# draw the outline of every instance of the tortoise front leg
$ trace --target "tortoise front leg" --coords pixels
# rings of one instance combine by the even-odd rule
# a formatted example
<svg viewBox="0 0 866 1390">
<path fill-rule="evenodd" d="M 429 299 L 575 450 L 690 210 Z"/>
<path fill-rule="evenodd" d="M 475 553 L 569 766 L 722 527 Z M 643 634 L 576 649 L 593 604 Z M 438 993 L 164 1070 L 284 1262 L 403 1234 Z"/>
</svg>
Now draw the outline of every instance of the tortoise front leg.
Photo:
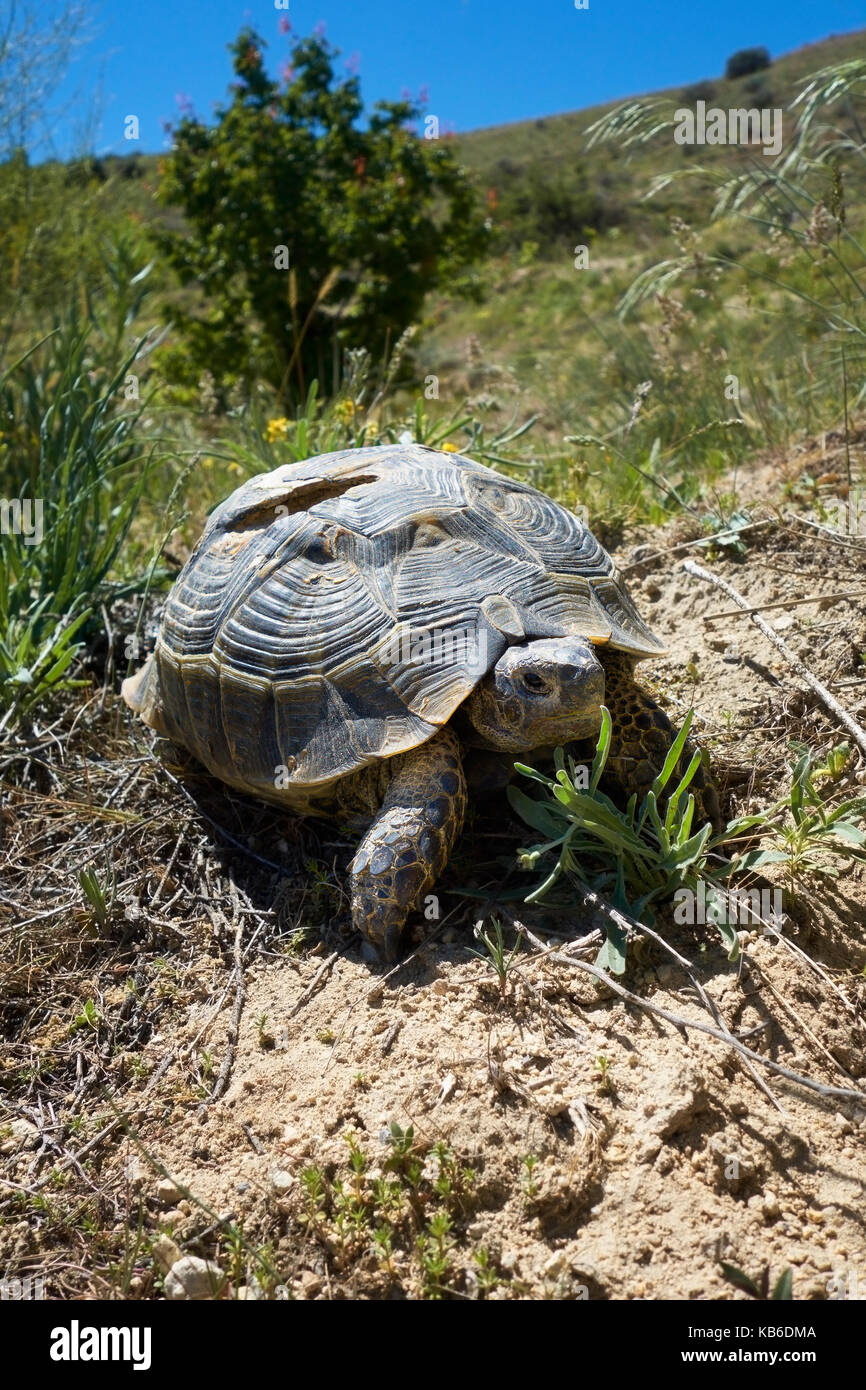
<svg viewBox="0 0 866 1390">
<path fill-rule="evenodd" d="M 356 929 L 379 948 L 388 961 L 396 958 L 405 919 L 440 876 L 463 824 L 466 806 L 466 786 L 458 738 L 448 727 L 411 753 L 395 758 L 393 775 L 380 810 L 363 839 L 349 868 L 353 919 Z"/>
<path fill-rule="evenodd" d="M 608 649 L 605 653 L 605 701 L 612 718 L 612 745 L 602 784 L 604 788 L 626 800 L 634 792 L 642 799 L 660 770 L 675 736 L 674 727 L 665 712 L 634 680 L 632 660 L 621 654 Z M 714 780 L 702 763 L 688 788 L 695 798 L 695 827 L 709 820 L 716 832 L 723 827 L 717 790 Z M 674 789 L 679 776 L 684 774 L 695 752 L 694 746 L 687 740 L 675 775 L 668 784 L 669 791 Z"/>
</svg>

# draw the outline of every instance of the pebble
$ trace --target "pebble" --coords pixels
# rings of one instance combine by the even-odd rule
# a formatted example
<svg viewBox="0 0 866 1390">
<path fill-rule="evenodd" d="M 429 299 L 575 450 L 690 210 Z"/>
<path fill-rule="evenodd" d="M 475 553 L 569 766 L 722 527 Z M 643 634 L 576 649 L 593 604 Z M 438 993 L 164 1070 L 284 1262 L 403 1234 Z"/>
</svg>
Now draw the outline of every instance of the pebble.
<svg viewBox="0 0 866 1390">
<path fill-rule="evenodd" d="M 569 1270 L 569 1265 L 564 1252 L 554 1252 L 545 1262 L 542 1268 L 543 1277 L 549 1281 L 557 1280 L 567 1274 Z"/>
<path fill-rule="evenodd" d="M 166 1206 L 176 1206 L 182 1197 L 182 1192 L 175 1182 L 169 1178 L 164 1178 L 158 1183 L 156 1194 L 158 1200 Z"/>
<path fill-rule="evenodd" d="M 772 1221 L 778 1218 L 781 1214 L 781 1208 L 777 1197 L 773 1192 L 768 1189 L 764 1192 L 761 1204 L 762 1215 L 766 1221 Z"/>
<path fill-rule="evenodd" d="M 282 1168 L 273 1168 L 270 1173 L 270 1182 L 277 1193 L 286 1193 L 295 1185 L 296 1181 L 295 1177 L 287 1170 Z"/>
<path fill-rule="evenodd" d="M 15 1118 L 8 1125 L 9 1133 L 0 1144 L 0 1154 L 6 1155 L 37 1148 L 40 1141 L 40 1136 L 37 1127 L 27 1120 L 22 1118 Z"/>
<path fill-rule="evenodd" d="M 161 1270 L 166 1274 L 173 1265 L 181 1259 L 182 1253 L 177 1244 L 163 1232 L 153 1244 L 152 1251 L 155 1259 Z"/>
<path fill-rule="evenodd" d="M 190 1301 L 207 1300 L 216 1298 L 224 1285 L 226 1276 L 219 1266 L 213 1262 L 195 1256 L 185 1255 L 174 1263 L 166 1276 L 164 1287 L 166 1298 L 172 1301 Z"/>
</svg>

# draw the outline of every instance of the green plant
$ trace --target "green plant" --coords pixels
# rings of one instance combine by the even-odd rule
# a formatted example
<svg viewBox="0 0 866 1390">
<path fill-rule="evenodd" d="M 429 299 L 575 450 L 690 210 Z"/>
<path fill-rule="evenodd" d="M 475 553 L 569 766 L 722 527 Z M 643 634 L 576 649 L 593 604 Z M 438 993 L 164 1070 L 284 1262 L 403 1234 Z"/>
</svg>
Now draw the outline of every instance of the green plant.
<svg viewBox="0 0 866 1390">
<path fill-rule="evenodd" d="M 527 1198 L 531 1199 L 538 1194 L 538 1184 L 534 1174 L 539 1161 L 536 1155 L 531 1154 L 524 1156 L 521 1160 L 521 1165 L 525 1169 L 524 1188 L 524 1193 Z"/>
<path fill-rule="evenodd" d="M 325 393 L 335 389 L 341 347 L 364 347 L 384 356 L 419 313 L 426 294 L 440 284 L 472 295 L 476 289 L 471 269 L 487 245 L 487 234 L 474 190 L 445 141 L 419 138 L 407 126 L 423 113 L 412 101 L 378 102 L 366 121 L 358 78 L 335 79 L 335 52 L 322 37 L 300 40 L 292 50 L 292 76 L 283 84 L 267 75 L 263 54 L 267 44 L 251 29 L 244 29 L 231 47 L 235 79 L 230 103 L 218 109 L 213 125 L 186 112 L 174 130 L 172 150 L 163 163 L 160 197 L 184 212 L 184 230 L 157 229 L 154 234 L 162 252 L 184 284 L 200 286 L 208 298 L 204 315 L 177 309 L 175 318 L 185 332 L 188 361 L 211 372 L 219 391 L 238 377 L 265 376 L 285 399 L 303 399 L 314 376 Z"/>
<path fill-rule="evenodd" d="M 103 886 L 92 866 L 79 871 L 78 879 L 90 907 L 94 923 L 102 932 L 107 928 L 113 915 L 116 901 L 116 876 L 113 868 L 109 869 L 107 877 L 107 888 Z"/>
<path fill-rule="evenodd" d="M 144 494 L 156 457 L 156 445 L 139 440 L 137 428 L 143 404 L 124 398 L 131 371 L 147 348 L 142 341 L 110 373 L 99 367 L 93 353 L 94 323 L 73 314 L 0 376 L 0 486 L 4 491 L 0 581 L 0 729 L 11 725 L 52 690 L 75 685 L 72 669 L 86 623 L 101 604 L 144 589 L 147 580 L 142 573 L 119 579 L 112 575 Z M 28 516 L 29 526 L 17 524 L 19 514 Z"/>
<path fill-rule="evenodd" d="M 85 1030 L 98 1031 L 101 1023 L 101 1016 L 97 1007 L 92 999 L 88 999 L 79 1014 L 75 1016 L 70 1027 L 70 1031 Z"/>
<path fill-rule="evenodd" d="M 598 1087 L 599 1091 L 605 1094 L 610 1094 L 614 1092 L 616 1088 L 611 1073 L 612 1064 L 610 1058 L 601 1053 L 596 1060 L 596 1069 L 598 1076 Z"/>
<path fill-rule="evenodd" d="M 840 858 L 866 859 L 866 795 L 845 798 L 833 807 L 829 803 L 829 793 L 850 758 L 850 747 L 845 743 L 834 746 L 826 755 L 824 762 L 816 765 L 814 755 L 808 748 L 802 749 L 793 767 L 789 792 L 756 820 L 762 834 L 769 838 L 769 846 L 746 851 L 736 859 L 737 872 L 752 872 L 774 865 L 787 869 L 792 888 L 796 879 L 807 873 L 822 875 L 834 872 L 834 861 Z M 740 822 L 741 830 L 750 829 L 753 818 L 745 818 Z M 818 782 L 828 783 L 825 793 Z"/>
<path fill-rule="evenodd" d="M 723 1277 L 734 1286 L 744 1290 L 756 1299 L 767 1301 L 789 1301 L 793 1299 L 793 1282 L 791 1269 L 787 1268 L 782 1272 L 770 1291 L 770 1266 L 765 1266 L 758 1281 L 754 1280 L 737 1267 L 720 1260 Z"/>
<path fill-rule="evenodd" d="M 493 1258 L 488 1250 L 483 1247 L 473 1253 L 473 1260 L 475 1267 L 475 1275 L 481 1297 L 486 1297 L 504 1282 L 497 1269 Z"/>
<path fill-rule="evenodd" d="M 305 1206 L 301 1218 L 341 1267 L 370 1251 L 382 1273 L 391 1281 L 411 1281 L 416 1296 L 439 1300 L 459 1288 L 463 1277 L 454 1260 L 460 1243 L 460 1223 L 475 1202 L 476 1175 L 442 1140 L 431 1144 L 419 1141 L 411 1124 L 404 1129 L 394 1121 L 388 1129 L 388 1154 L 379 1172 L 354 1135 L 346 1134 L 347 1158 L 330 1177 L 313 1165 L 300 1174 Z M 482 1294 L 495 1287 L 499 1277 L 490 1257 L 480 1251 L 475 1279 Z"/>
<path fill-rule="evenodd" d="M 724 76 L 728 79 L 735 79 L 764 70 L 771 66 L 771 58 L 767 49 L 762 46 L 738 50 L 727 59 Z"/>
<path fill-rule="evenodd" d="M 866 251 L 848 217 L 844 170 L 860 170 L 866 149 L 861 118 L 866 105 L 866 61 L 855 57 L 813 72 L 793 99 L 787 139 L 768 158 L 743 160 L 734 166 L 707 158 L 658 173 L 649 184 L 649 198 L 698 181 L 715 192 L 702 243 L 680 222 L 679 254 L 659 261 L 634 279 L 619 306 L 625 316 L 650 298 L 667 295 L 677 282 L 700 284 L 702 295 L 716 294 L 713 285 L 747 287 L 750 307 L 771 303 L 780 315 L 787 301 L 798 308 L 800 348 L 823 364 L 822 376 L 832 379 L 835 410 L 847 393 L 848 368 L 853 354 L 861 361 L 866 347 L 866 292 L 863 281 Z M 669 136 L 676 117 L 660 99 L 622 105 L 602 117 L 588 131 L 592 143 L 614 142 L 631 150 Z M 716 229 L 736 227 L 740 243 L 735 250 L 715 235 Z M 749 379 L 753 411 L 763 411 L 758 392 L 767 390 L 753 374 Z"/>
<path fill-rule="evenodd" d="M 500 998 L 504 999 L 507 992 L 509 977 L 515 968 L 521 945 L 521 936 L 519 932 L 510 952 L 506 945 L 501 922 L 494 918 L 492 924 L 492 932 L 484 930 L 482 921 L 476 924 L 473 934 L 476 940 L 483 944 L 484 950 L 469 949 L 470 953 L 482 961 L 495 972 L 499 986 Z"/>
<path fill-rule="evenodd" d="M 574 770 L 567 772 L 562 750 L 557 750 L 555 780 L 517 762 L 516 770 L 545 788 L 550 797 L 542 802 L 531 798 L 514 785 L 507 790 L 513 808 L 527 824 L 544 835 L 546 840 L 521 853 L 521 864 L 529 869 L 550 853 L 558 855 L 553 868 L 526 899 L 535 902 L 549 892 L 564 873 L 578 875 L 588 888 L 606 896 L 614 907 L 650 924 L 654 919 L 652 904 L 668 899 L 681 886 L 695 887 L 700 873 L 708 873 L 707 861 L 713 830 L 708 823 L 692 834 L 695 800 L 688 790 L 702 759 L 697 751 L 669 793 L 693 720 L 690 710 L 655 780 L 639 806 L 634 793 L 623 812 L 599 788 L 611 747 L 612 721 L 605 706 L 587 790 L 577 789 Z M 619 975 L 625 971 L 627 942 L 625 930 L 610 920 L 597 964 Z M 736 951 L 737 937 L 731 926 L 719 925 L 730 951 Z M 659 801 L 666 794 L 667 804 L 660 810 Z"/>
<path fill-rule="evenodd" d="M 425 1296 L 434 1300 L 441 1298 L 443 1289 L 450 1267 L 452 1245 L 452 1221 L 447 1211 L 442 1210 L 434 1213 L 430 1218 L 425 1231 L 418 1239 L 418 1248 L 423 1275 Z"/>
</svg>

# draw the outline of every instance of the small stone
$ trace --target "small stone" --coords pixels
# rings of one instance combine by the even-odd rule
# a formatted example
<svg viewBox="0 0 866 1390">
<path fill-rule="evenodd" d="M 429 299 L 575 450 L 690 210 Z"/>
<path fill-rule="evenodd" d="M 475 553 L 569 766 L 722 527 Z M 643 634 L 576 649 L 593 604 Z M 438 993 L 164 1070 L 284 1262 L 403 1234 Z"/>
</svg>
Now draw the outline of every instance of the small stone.
<svg viewBox="0 0 866 1390">
<path fill-rule="evenodd" d="M 169 1178 L 164 1178 L 158 1183 L 156 1194 L 158 1200 L 163 1204 L 167 1206 L 176 1206 L 182 1197 L 182 1192 L 175 1182 Z"/>
<path fill-rule="evenodd" d="M 777 1196 L 767 1188 L 764 1193 L 760 1203 L 762 1215 L 766 1221 L 772 1221 L 777 1219 L 781 1214 L 781 1209 Z"/>
<path fill-rule="evenodd" d="M 36 1126 L 26 1119 L 16 1118 L 11 1121 L 8 1126 L 4 1125 L 0 1131 L 4 1136 L 0 1142 L 0 1153 L 5 1155 L 37 1148 L 40 1142 L 40 1134 Z M 4 1133 L 8 1129 L 8 1134 Z"/>
<path fill-rule="evenodd" d="M 287 1170 L 282 1168 L 273 1168 L 270 1173 L 270 1183 L 278 1194 L 285 1194 L 295 1185 L 296 1181 L 295 1177 Z"/>
<path fill-rule="evenodd" d="M 313 1299 L 318 1296 L 322 1289 L 322 1282 L 319 1276 L 308 1270 L 300 1274 L 299 1283 L 301 1297 L 305 1299 Z"/>
<path fill-rule="evenodd" d="M 237 1299 L 240 1301 L 261 1301 L 264 1296 L 261 1285 L 254 1275 L 249 1284 L 241 1285 L 237 1291 Z"/>
<path fill-rule="evenodd" d="M 834 1116 L 834 1124 L 841 1134 L 847 1134 L 853 1132 L 853 1127 L 849 1119 L 842 1114 L 837 1112 Z"/>
<path fill-rule="evenodd" d="M 636 1160 L 638 1164 L 651 1164 L 657 1157 L 662 1147 L 662 1141 L 660 1137 L 656 1136 L 652 1136 L 647 1138 L 637 1153 Z"/>
<path fill-rule="evenodd" d="M 163 1232 L 153 1244 L 152 1249 L 154 1257 L 161 1270 L 166 1273 L 181 1259 L 182 1253 L 177 1244 Z"/>
<path fill-rule="evenodd" d="M 563 1252 L 554 1252 L 545 1262 L 542 1268 L 543 1276 L 546 1281 L 554 1281 L 558 1280 L 567 1274 L 569 1269 L 568 1263 Z"/>
<path fill-rule="evenodd" d="M 171 1268 L 166 1276 L 164 1287 L 166 1298 L 172 1301 L 196 1301 L 216 1299 L 225 1284 L 226 1276 L 219 1266 L 213 1262 L 195 1256 L 183 1255 Z"/>
</svg>

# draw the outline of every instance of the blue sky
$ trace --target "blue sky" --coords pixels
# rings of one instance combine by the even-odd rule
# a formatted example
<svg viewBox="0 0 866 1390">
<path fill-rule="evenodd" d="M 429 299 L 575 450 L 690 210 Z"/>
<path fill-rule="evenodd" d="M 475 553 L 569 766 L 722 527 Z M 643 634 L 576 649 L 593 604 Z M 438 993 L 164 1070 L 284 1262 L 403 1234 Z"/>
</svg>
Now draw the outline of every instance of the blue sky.
<svg viewBox="0 0 866 1390">
<path fill-rule="evenodd" d="M 429 109 L 444 127 L 459 131 L 550 114 L 720 74 L 730 53 L 745 46 L 766 45 L 774 55 L 866 23 L 863 0 L 721 0 L 711 5 L 661 0 L 591 0 L 587 10 L 576 11 L 573 0 L 291 0 L 288 12 L 275 9 L 274 0 L 146 0 L 141 6 L 124 0 L 106 0 L 93 11 L 95 40 L 78 58 L 59 98 L 77 94 L 56 136 L 60 153 L 70 152 L 90 98 L 97 114 L 90 144 L 100 152 L 129 152 L 131 143 L 123 140 L 123 118 L 131 113 L 139 117 L 143 152 L 166 147 L 161 121 L 176 118 L 178 95 L 189 96 L 198 114 L 207 119 L 231 77 L 226 45 L 244 24 L 253 24 L 267 41 L 274 70 L 287 59 L 288 43 L 278 32 L 279 18 L 287 13 L 295 34 L 306 34 L 324 20 L 329 40 L 342 50 L 341 64 L 356 54 L 365 99 L 398 98 L 403 90 L 429 89 Z"/>
</svg>

